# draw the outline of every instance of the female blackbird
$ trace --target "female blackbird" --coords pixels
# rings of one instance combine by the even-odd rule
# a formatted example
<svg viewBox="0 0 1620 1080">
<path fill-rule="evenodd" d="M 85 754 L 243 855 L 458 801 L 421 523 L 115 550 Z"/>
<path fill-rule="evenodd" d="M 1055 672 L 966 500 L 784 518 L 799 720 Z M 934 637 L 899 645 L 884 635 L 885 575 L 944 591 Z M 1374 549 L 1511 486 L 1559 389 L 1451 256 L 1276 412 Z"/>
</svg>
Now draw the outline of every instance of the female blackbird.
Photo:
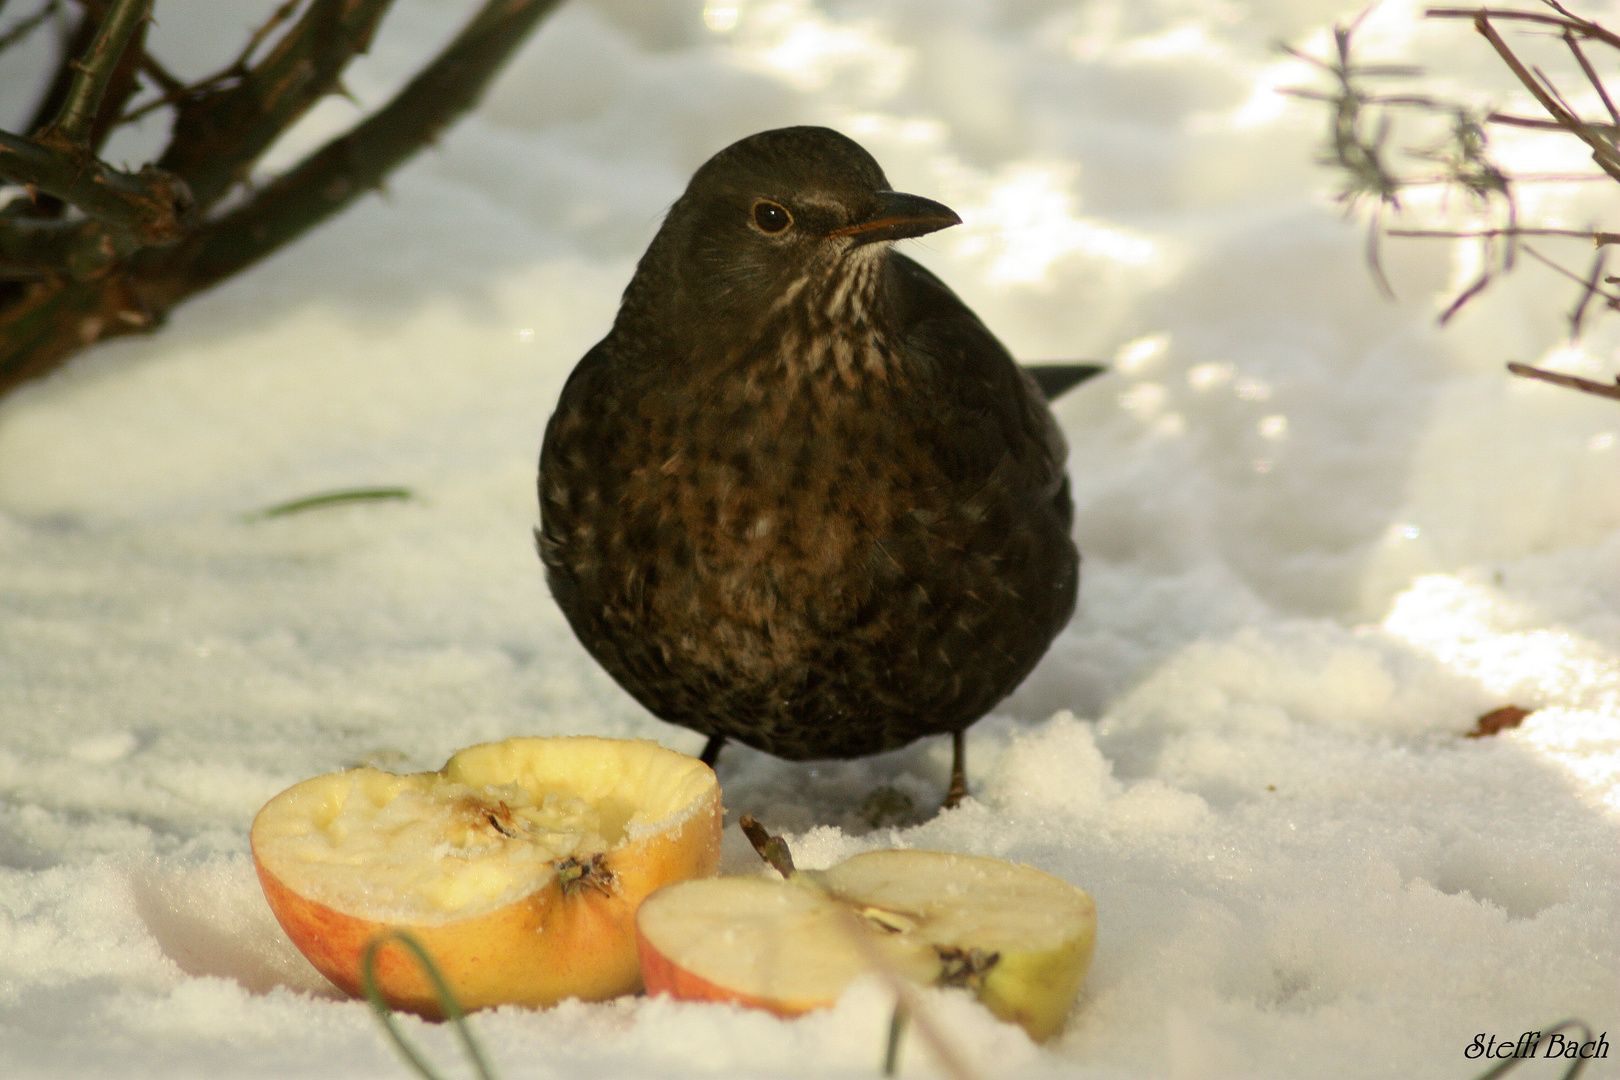
<svg viewBox="0 0 1620 1080">
<path fill-rule="evenodd" d="M 572 371 L 546 431 L 540 462 L 538 546 L 552 593 L 583 645 L 623 687 L 657 716 L 708 735 L 710 764 L 727 737 L 791 760 L 869 756 L 936 732 L 955 737 L 950 806 L 966 793 L 962 732 L 1019 684 L 1072 614 L 1079 580 L 1063 439 L 1041 391 L 1056 391 L 1100 369 L 1077 366 L 1026 374 L 976 316 L 935 276 L 890 246 L 960 222 L 945 205 L 892 190 L 876 161 L 856 143 L 829 128 L 797 127 L 759 133 L 723 149 L 698 170 L 641 259 L 611 330 Z"/>
</svg>

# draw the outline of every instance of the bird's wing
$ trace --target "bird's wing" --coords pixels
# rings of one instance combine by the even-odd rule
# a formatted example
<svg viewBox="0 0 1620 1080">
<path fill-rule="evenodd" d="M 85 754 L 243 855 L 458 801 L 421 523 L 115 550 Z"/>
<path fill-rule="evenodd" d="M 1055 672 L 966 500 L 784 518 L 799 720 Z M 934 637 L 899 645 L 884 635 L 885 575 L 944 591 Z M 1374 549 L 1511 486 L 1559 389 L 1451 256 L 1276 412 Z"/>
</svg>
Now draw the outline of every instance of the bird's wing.
<svg viewBox="0 0 1620 1080">
<path fill-rule="evenodd" d="M 1009 450 L 1033 443 L 1044 451 L 1039 466 L 1047 472 L 1054 492 L 1063 485 L 1067 448 L 1061 431 L 1046 404 L 1048 396 L 1039 376 L 1017 365 L 1007 349 L 945 283 L 912 259 L 891 250 L 892 292 L 908 348 L 929 357 L 939 369 L 941 391 L 955 398 L 962 415 L 978 415 L 986 438 L 998 438 Z"/>
<path fill-rule="evenodd" d="M 898 274 L 907 284 L 908 298 L 913 306 L 913 318 L 920 319 L 966 315 L 977 323 L 977 318 L 942 280 L 907 256 L 891 251 L 891 259 Z M 1034 380 L 1044 399 L 1051 402 L 1079 384 L 1108 370 L 1106 365 L 1082 362 L 1052 362 L 1020 365 Z"/>
</svg>

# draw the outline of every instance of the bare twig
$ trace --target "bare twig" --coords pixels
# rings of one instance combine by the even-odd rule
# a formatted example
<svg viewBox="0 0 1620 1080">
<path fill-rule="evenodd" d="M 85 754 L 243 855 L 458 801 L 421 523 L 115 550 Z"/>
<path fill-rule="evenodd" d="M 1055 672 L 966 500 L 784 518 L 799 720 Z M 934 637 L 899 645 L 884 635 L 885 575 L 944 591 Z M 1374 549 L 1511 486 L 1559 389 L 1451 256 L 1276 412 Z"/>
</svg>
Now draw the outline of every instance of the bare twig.
<svg viewBox="0 0 1620 1080">
<path fill-rule="evenodd" d="M 84 61 L 95 51 L 100 31 L 111 10 L 111 0 L 76 0 L 80 13 L 71 30 L 61 37 L 57 65 L 47 86 L 26 124 L 17 133 L 36 138 L 45 138 L 54 146 L 71 150 L 77 145 L 87 154 L 96 154 L 117 124 L 127 100 L 137 89 L 148 19 L 135 19 L 124 45 L 115 58 L 104 52 L 112 64 L 104 73 L 98 107 L 93 109 L 81 141 L 65 140 L 53 131 L 76 87 L 85 84 Z M 58 217 L 66 210 L 66 204 L 52 195 L 33 201 L 29 212 L 38 217 Z"/>
<path fill-rule="evenodd" d="M 1557 121 L 1540 118 L 1526 117 L 1496 112 L 1487 115 L 1486 120 L 1491 123 L 1540 130 L 1566 130 L 1565 125 Z M 1620 135 L 1620 128 L 1610 124 L 1588 123 L 1588 127 L 1611 137 Z"/>
<path fill-rule="evenodd" d="M 1577 238 L 1590 240 L 1597 246 L 1620 242 L 1620 233 L 1544 228 L 1513 228 L 1473 230 L 1420 229 L 1388 229 L 1386 235 L 1406 237 L 1445 238 L 1474 238 L 1504 236 L 1544 236 Z"/>
<path fill-rule="evenodd" d="M 1605 248 L 1599 248 L 1594 257 L 1579 299 L 1568 317 L 1571 341 L 1577 341 L 1580 336 L 1587 311 L 1594 296 L 1602 294 L 1597 285 L 1603 281 L 1607 252 Z M 1614 302 L 1610 299 L 1609 306 L 1613 307 Z"/>
<path fill-rule="evenodd" d="M 774 868 L 784 879 L 793 876 L 796 870 L 790 850 L 783 837 L 771 833 L 750 814 L 742 814 L 738 821 L 739 827 L 761 858 Z"/>
<path fill-rule="evenodd" d="M 20 130 L 22 134 L 35 135 L 44 130 L 59 114 L 77 74 L 75 63 L 88 49 L 95 37 L 98 17 L 104 13 L 105 0 L 77 0 L 79 11 L 70 31 L 58 35 L 57 63 L 44 93 L 40 96 L 30 117 Z"/>
<path fill-rule="evenodd" d="M 1588 279 L 1571 271 L 1525 244 L 1524 249 L 1526 253 L 1557 273 L 1566 277 L 1585 288 L 1588 284 Z M 1602 296 L 1611 308 L 1620 307 L 1620 297 L 1595 289 L 1598 295 Z"/>
<path fill-rule="evenodd" d="M 1359 63 L 1352 58 L 1353 36 L 1366 10 L 1353 23 L 1335 26 L 1332 58 L 1323 60 L 1283 47 L 1286 52 L 1306 60 L 1335 80 L 1332 91 L 1301 89 L 1288 91 L 1297 96 L 1327 101 L 1330 106 L 1330 132 L 1325 160 L 1337 166 L 1348 179 L 1336 198 L 1353 209 L 1363 199 L 1377 199 L 1369 217 L 1363 255 L 1379 290 L 1392 299 L 1395 294 L 1382 264 L 1381 238 L 1399 233 L 1386 229 L 1386 207 L 1401 212 L 1400 192 L 1416 184 L 1438 183 L 1458 186 L 1484 205 L 1500 199 L 1505 208 L 1506 229 L 1480 234 L 1486 248 L 1483 276 L 1458 299 L 1464 302 L 1488 284 L 1494 274 L 1512 269 L 1516 253 L 1517 210 L 1512 178 L 1489 158 L 1484 114 L 1420 93 L 1375 93 L 1364 84 L 1371 77 L 1416 75 L 1422 72 L 1412 65 Z M 1450 131 L 1438 145 L 1426 150 L 1401 150 L 1392 143 L 1393 117 L 1401 110 L 1451 114 Z M 1432 162 L 1440 167 L 1437 173 L 1412 178 L 1399 166 L 1402 153 L 1407 158 Z"/>
<path fill-rule="evenodd" d="M 0 53 L 10 48 L 25 38 L 44 22 L 60 10 L 60 0 L 48 0 L 39 10 L 21 19 L 4 33 L 0 35 Z"/>
<path fill-rule="evenodd" d="M 1494 277 L 1488 265 L 1486 269 L 1443 310 L 1437 320 L 1441 326 L 1445 325 L 1471 300 L 1485 289 Z"/>
<path fill-rule="evenodd" d="M 1573 32 L 1566 28 L 1563 38 L 1568 48 L 1574 56 L 1608 112 L 1615 129 L 1620 129 L 1620 116 L 1604 85 L 1580 46 L 1578 40 Z"/>
<path fill-rule="evenodd" d="M 1594 22 L 1566 13 L 1556 16 L 1518 10 L 1473 7 L 1475 8 L 1433 8 L 1425 10 L 1425 16 L 1432 18 L 1501 19 L 1505 21 L 1524 21 L 1574 30 L 1589 38 L 1601 41 L 1615 48 L 1620 48 L 1620 37 Z"/>
<path fill-rule="evenodd" d="M 1351 23 L 1334 26 L 1334 59 L 1325 61 L 1282 43 L 1280 50 L 1318 68 L 1332 77 L 1337 87 L 1330 93 L 1295 87 L 1282 92 L 1296 96 L 1327 101 L 1332 107 L 1326 161 L 1338 165 L 1349 179 L 1337 198 L 1350 207 L 1366 196 L 1376 197 L 1380 203 L 1395 203 L 1400 181 L 1386 165 L 1385 143 L 1389 134 L 1388 113 L 1379 113 L 1370 134 L 1366 129 L 1369 105 L 1386 106 L 1392 103 L 1363 89 L 1357 80 L 1367 77 L 1416 74 L 1415 68 L 1393 65 L 1357 65 L 1350 60 L 1353 35 L 1367 14 L 1366 10 Z M 1426 103 L 1413 98 L 1403 102 L 1412 106 Z M 1369 252 L 1375 256 L 1376 241 L 1369 241 Z"/>
<path fill-rule="evenodd" d="M 1383 269 L 1381 258 L 1380 238 L 1382 234 L 1382 217 L 1385 204 L 1381 203 L 1374 209 L 1368 226 L 1365 244 L 1365 258 L 1380 292 L 1386 299 L 1394 300 L 1396 295 Z"/>
<path fill-rule="evenodd" d="M 1444 308 L 1439 321 L 1446 322 L 1513 266 L 1524 238 L 1541 236 L 1586 239 L 1600 248 L 1620 242 L 1620 232 L 1521 226 L 1515 188 L 1520 182 L 1574 182 L 1588 177 L 1511 175 L 1492 160 L 1487 150 L 1487 124 L 1571 133 L 1585 143 L 1601 173 L 1590 176 L 1620 182 L 1620 108 L 1604 83 L 1585 45 L 1593 41 L 1620 50 L 1620 36 L 1567 10 L 1558 0 L 1544 0 L 1546 11 L 1525 11 L 1487 7 L 1434 7 L 1427 14 L 1436 18 L 1468 18 L 1547 115 L 1534 117 L 1499 111 L 1481 111 L 1445 103 L 1423 93 L 1374 94 L 1360 83 L 1374 72 L 1414 72 L 1409 66 L 1364 64 L 1351 60 L 1351 27 L 1336 27 L 1330 59 L 1307 58 L 1336 81 L 1333 90 L 1295 89 L 1294 95 L 1329 102 L 1333 134 L 1329 159 L 1349 178 L 1338 199 L 1347 203 L 1375 194 L 1379 204 L 1369 216 L 1366 259 L 1377 286 L 1388 295 L 1389 285 L 1381 265 L 1379 242 L 1383 236 L 1471 239 L 1481 244 L 1481 272 Z M 1477 228 L 1384 228 L 1384 206 L 1401 211 L 1400 193 L 1408 187 L 1436 184 L 1456 185 L 1486 207 L 1501 199 L 1505 220 Z M 1496 21 L 1553 29 L 1607 114 L 1601 122 L 1583 119 L 1547 73 L 1522 61 L 1497 30 Z M 1389 117 L 1396 110 L 1421 113 L 1448 110 L 1455 114 L 1449 135 L 1429 149 L 1388 150 Z M 1578 274 L 1527 248 L 1531 255 L 1577 283 L 1583 292 L 1568 316 L 1572 330 L 1579 333 L 1597 296 L 1609 307 L 1620 311 L 1620 300 L 1600 287 L 1607 279 L 1598 260 L 1587 275 Z M 1407 161 L 1433 162 L 1439 170 L 1413 171 Z"/>
<path fill-rule="evenodd" d="M 1599 396 L 1620 400 L 1620 384 L 1603 383 L 1564 373 L 1556 372 L 1516 362 L 1509 362 L 1506 366 L 1509 371 L 1518 376 L 1540 380 L 1564 387 Z"/>
<path fill-rule="evenodd" d="M 1620 156 L 1615 147 L 1572 112 L 1537 78 L 1529 71 L 1502 39 L 1490 22 L 1485 12 L 1481 11 L 1476 17 L 1474 23 L 1476 31 L 1486 38 L 1504 62 L 1520 81 L 1535 97 L 1552 118 L 1591 146 L 1594 161 L 1609 175 L 1620 182 Z"/>
</svg>

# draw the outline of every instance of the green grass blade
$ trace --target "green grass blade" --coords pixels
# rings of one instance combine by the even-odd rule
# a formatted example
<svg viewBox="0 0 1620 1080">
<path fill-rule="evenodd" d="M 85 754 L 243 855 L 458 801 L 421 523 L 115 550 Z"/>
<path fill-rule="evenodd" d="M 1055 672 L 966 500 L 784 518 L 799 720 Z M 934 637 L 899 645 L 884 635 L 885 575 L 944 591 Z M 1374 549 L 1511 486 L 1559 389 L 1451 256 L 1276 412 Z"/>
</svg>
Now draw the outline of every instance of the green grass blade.
<svg viewBox="0 0 1620 1080">
<path fill-rule="evenodd" d="M 397 930 L 381 934 L 371 940 L 363 956 L 362 973 L 366 996 L 388 1035 L 406 1062 L 425 1080 L 442 1080 L 433 1067 L 407 1040 L 397 1026 L 392 1006 L 384 998 L 376 981 L 376 956 L 384 945 L 396 944 L 412 954 L 429 978 L 446 1020 L 453 1024 L 479 1080 L 495 1080 L 479 1044 L 466 1021 L 464 1012 L 429 953 L 413 935 Z"/>
<path fill-rule="evenodd" d="M 276 505 L 249 515 L 250 520 L 284 516 L 309 510 L 356 502 L 395 500 L 408 500 L 416 497 L 410 489 L 402 487 L 370 487 L 337 490 L 319 493 Z"/>
</svg>

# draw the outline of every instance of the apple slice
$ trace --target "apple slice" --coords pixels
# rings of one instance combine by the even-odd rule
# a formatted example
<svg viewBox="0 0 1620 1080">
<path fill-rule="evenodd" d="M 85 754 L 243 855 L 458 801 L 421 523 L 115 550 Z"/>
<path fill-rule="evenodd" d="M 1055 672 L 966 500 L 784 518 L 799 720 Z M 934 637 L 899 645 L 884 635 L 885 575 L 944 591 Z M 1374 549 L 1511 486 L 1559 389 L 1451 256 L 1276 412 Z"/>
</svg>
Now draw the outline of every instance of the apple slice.
<svg viewBox="0 0 1620 1080">
<path fill-rule="evenodd" d="M 599 1001 L 639 988 L 633 913 L 645 896 L 666 883 L 715 873 L 719 859 L 721 800 L 714 772 L 698 760 L 645 741 L 569 737 L 512 739 L 463 749 L 438 772 L 397 775 L 368 767 L 312 778 L 282 792 L 261 809 L 250 830 L 253 858 L 270 907 L 293 942 L 322 974 L 351 996 L 363 994 L 361 963 L 368 942 L 387 930 L 407 930 L 426 946 L 464 1009 L 511 1003 L 544 1006 L 570 996 Z M 378 984 L 391 1005 L 427 1016 L 442 1015 L 432 987 L 413 959 L 401 948 L 385 948 L 376 957 Z"/>
<path fill-rule="evenodd" d="M 883 850 L 861 854 L 827 870 L 791 872 L 785 880 L 733 877 L 682 882 L 662 889 L 644 902 L 636 918 L 643 977 L 647 991 L 690 1000 L 732 1001 L 789 1016 L 832 1005 L 850 980 L 870 967 L 854 934 L 867 931 L 888 967 L 920 984 L 969 987 L 998 1018 L 1019 1023 L 1037 1041 L 1057 1034 L 1076 998 L 1093 951 L 1096 909 L 1090 897 L 1076 886 L 1026 866 L 982 857 L 913 850 Z"/>
</svg>

